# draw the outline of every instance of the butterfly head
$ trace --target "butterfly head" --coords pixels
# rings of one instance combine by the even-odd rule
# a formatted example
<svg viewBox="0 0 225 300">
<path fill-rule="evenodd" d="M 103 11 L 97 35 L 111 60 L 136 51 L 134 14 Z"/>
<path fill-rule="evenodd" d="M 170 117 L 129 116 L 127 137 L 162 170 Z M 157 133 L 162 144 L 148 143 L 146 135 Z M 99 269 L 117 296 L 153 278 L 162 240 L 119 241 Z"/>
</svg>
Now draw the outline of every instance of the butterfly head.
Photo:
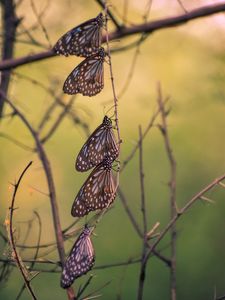
<svg viewBox="0 0 225 300">
<path fill-rule="evenodd" d="M 94 229 L 90 227 L 89 228 L 86 224 L 85 227 L 82 233 L 82 234 L 86 236 L 90 236 L 90 235 L 93 230 Z"/>
<path fill-rule="evenodd" d="M 99 26 L 102 27 L 104 23 L 104 18 L 102 13 L 100 13 L 96 18 L 96 20 Z"/>
<path fill-rule="evenodd" d="M 103 47 L 101 47 L 98 52 L 98 55 L 100 59 L 104 60 L 104 59 L 106 55 L 106 53 Z"/>
<path fill-rule="evenodd" d="M 111 129 L 112 125 L 112 122 L 110 118 L 106 116 L 105 116 L 102 123 L 103 123 L 103 125 L 107 126 L 105 127 L 110 127 Z"/>
</svg>

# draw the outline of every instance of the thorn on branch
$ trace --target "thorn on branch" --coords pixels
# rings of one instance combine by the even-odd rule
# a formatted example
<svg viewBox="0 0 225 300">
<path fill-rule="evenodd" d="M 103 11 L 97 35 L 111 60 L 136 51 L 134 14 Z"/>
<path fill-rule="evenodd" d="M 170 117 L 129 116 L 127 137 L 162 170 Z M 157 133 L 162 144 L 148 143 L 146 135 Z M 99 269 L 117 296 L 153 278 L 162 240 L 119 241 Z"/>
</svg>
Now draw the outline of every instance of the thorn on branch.
<svg viewBox="0 0 225 300">
<path fill-rule="evenodd" d="M 207 202 L 211 204 L 215 204 L 215 201 L 210 199 L 210 198 L 203 196 L 198 197 L 202 200 Z"/>
<path fill-rule="evenodd" d="M 151 230 L 150 228 L 150 231 L 146 233 L 146 236 L 147 240 L 151 239 L 152 238 L 154 233 L 155 233 L 156 229 L 158 229 L 159 225 L 160 227 L 160 222 L 156 222 L 156 223 L 152 228 Z"/>
</svg>

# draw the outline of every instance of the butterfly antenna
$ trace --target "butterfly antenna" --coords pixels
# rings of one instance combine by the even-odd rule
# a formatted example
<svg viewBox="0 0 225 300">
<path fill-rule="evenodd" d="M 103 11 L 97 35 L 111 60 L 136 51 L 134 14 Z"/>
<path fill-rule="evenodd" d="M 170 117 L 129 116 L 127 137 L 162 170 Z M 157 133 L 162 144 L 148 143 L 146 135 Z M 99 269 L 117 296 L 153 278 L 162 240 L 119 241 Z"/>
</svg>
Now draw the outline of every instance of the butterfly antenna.
<svg viewBox="0 0 225 300">
<path fill-rule="evenodd" d="M 114 105 L 110 107 L 104 114 L 105 115 L 107 115 L 114 107 Z M 114 112 L 113 115 L 111 116 L 114 116 Z M 104 106 L 104 108 L 105 108 L 105 107 Z M 111 117 L 110 118 L 111 120 Z"/>
</svg>

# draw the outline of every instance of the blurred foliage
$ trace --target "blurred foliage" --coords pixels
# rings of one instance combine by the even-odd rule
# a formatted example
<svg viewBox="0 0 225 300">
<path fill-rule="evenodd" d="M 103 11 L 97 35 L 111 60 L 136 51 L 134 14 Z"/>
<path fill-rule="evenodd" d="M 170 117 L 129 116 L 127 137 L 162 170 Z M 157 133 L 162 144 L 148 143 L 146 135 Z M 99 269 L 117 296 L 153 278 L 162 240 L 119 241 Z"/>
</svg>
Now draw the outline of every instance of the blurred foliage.
<svg viewBox="0 0 225 300">
<path fill-rule="evenodd" d="M 177 163 L 177 202 L 180 207 L 196 193 L 216 177 L 224 173 L 225 157 L 224 129 L 225 125 L 225 92 L 224 88 L 225 72 L 224 16 L 218 15 L 193 21 L 183 26 L 159 31 L 153 34 L 142 44 L 132 79 L 128 89 L 119 100 L 119 115 L 122 139 L 123 139 L 121 161 L 129 154 L 137 140 L 139 123 L 144 129 L 156 107 L 156 83 L 160 80 L 164 95 L 170 95 L 169 133 Z M 177 275 L 178 299 L 212 300 L 215 286 L 219 295 L 225 293 L 225 282 L 224 191 L 218 187 L 207 195 L 216 201 L 214 206 L 199 202 L 184 216 L 178 221 L 177 258 Z M 12 189 L 10 185 L 18 176 L 29 160 L 33 160 L 34 164 L 25 177 L 17 197 L 17 206 L 15 224 L 19 230 L 18 241 L 22 242 L 26 231 L 26 224 L 22 223 L 33 218 L 33 210 L 37 210 L 41 216 L 43 228 L 42 243 L 54 241 L 53 225 L 48 197 L 37 191 L 47 192 L 47 188 L 41 164 L 35 153 L 27 152 L 5 139 L 0 137 L 1 158 L 0 163 L 1 224 L 10 204 Z M 74 171 L 74 159 L 86 138 L 82 129 L 72 123 L 69 119 L 65 119 L 45 147 L 52 166 L 63 228 L 69 225 L 73 220 L 70 214 L 71 202 L 88 174 L 79 174 Z M 160 230 L 169 221 L 169 193 L 167 183 L 169 179 L 169 166 L 160 132 L 155 126 L 150 132 L 144 142 L 144 157 L 148 223 L 149 230 L 156 221 L 160 222 Z M 96 252 L 96 266 L 126 260 L 140 255 L 142 243 L 132 226 L 118 198 L 113 208 L 103 219 L 96 230 L 97 237 L 92 237 Z M 66 31 L 81 22 L 96 15 L 99 11 L 98 5 L 93 1 L 50 1 L 42 20 L 48 31 L 52 44 Z M 103 299 L 135 299 L 139 273 L 139 265 L 135 265 L 92 271 L 95 276 L 87 292 L 91 292 L 110 280 L 109 285 L 99 292 Z M 33 78 L 54 89 L 56 94 L 60 94 L 62 85 L 66 77 L 81 59 L 76 57 L 57 57 L 19 67 L 16 72 Z M 41 117 L 52 100 L 44 90 L 26 80 L 13 76 L 10 88 L 9 95 L 26 115 L 33 126 L 38 125 Z M 105 113 L 112 105 L 112 95 L 108 67 L 105 63 L 105 89 L 93 99 L 77 96 L 73 108 L 82 119 L 89 123 L 92 130 L 100 123 Z M 168 299 L 169 283 L 169 269 L 154 257 L 148 264 L 145 288 L 145 299 Z M 138 170 L 138 154 L 121 175 L 120 184 L 139 223 L 142 227 Z M 42 273 L 32 282 L 38 299 L 65 299 L 65 293 L 59 286 L 59 274 Z M 112 56 L 116 88 L 118 93 L 125 84 L 135 49 L 118 53 Z M 27 145 L 33 147 L 33 140 L 21 121 L 16 117 L 2 120 L 0 131 L 8 134 Z M 153 1 L 149 21 L 183 12 L 177 1 Z M 1 284 L 0 299 L 15 299 L 22 284 L 22 278 L 15 268 L 8 282 Z M 145 11 L 147 1 L 134 1 L 128 1 L 128 19 L 133 23 L 143 22 L 141 16 Z M 18 9 L 18 15 L 23 17 L 23 25 L 28 28 L 37 22 L 28 1 L 24 0 Z M 26 38 L 21 35 L 16 46 L 16 57 L 44 50 L 39 47 L 18 42 Z M 32 232 L 25 244 L 36 244 L 38 228 L 34 220 Z M 48 45 L 39 25 L 33 32 L 34 37 L 43 44 Z M 110 43 L 112 48 L 128 44 L 137 39 L 137 36 Z M 182 1 L 190 9 L 213 2 L 206 1 Z M 113 1 L 113 11 L 122 11 L 125 1 Z M 169 255 L 168 236 L 160 243 L 159 248 L 167 246 L 163 253 Z M 46 0 L 35 2 L 39 12 L 46 6 Z M 34 252 L 25 250 L 22 256 L 27 259 L 32 258 Z M 76 288 L 88 278 L 87 274 L 76 281 Z M 48 254 L 49 259 L 58 260 L 57 252 Z M 21 299 L 30 299 L 26 290 Z M 68 241 L 66 245 L 68 251 L 72 244 Z M 66 102 L 70 97 L 64 94 L 63 98 Z M 84 224 L 85 219 L 78 224 Z M 41 255 L 46 250 L 40 250 Z"/>
</svg>

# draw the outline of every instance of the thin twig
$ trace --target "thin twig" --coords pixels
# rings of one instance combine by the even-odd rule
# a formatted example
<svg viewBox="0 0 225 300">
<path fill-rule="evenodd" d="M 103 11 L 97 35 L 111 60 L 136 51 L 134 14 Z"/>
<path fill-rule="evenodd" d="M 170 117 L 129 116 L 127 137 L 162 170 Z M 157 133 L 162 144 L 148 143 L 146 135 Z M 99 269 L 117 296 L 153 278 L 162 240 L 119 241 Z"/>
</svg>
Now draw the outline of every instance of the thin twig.
<svg viewBox="0 0 225 300">
<path fill-rule="evenodd" d="M 168 183 L 170 190 L 170 218 L 173 219 L 177 215 L 176 194 L 176 163 L 171 146 L 168 132 L 167 117 L 167 113 L 165 109 L 164 103 L 161 90 L 160 84 L 159 82 L 157 87 L 158 91 L 158 105 L 160 110 L 161 116 L 161 120 L 162 124 L 160 128 L 164 141 L 166 151 L 170 166 L 170 180 Z M 170 300 L 176 300 L 176 238 L 177 234 L 176 229 L 176 222 L 171 227 L 171 255 L 170 278 Z"/>
<path fill-rule="evenodd" d="M 32 152 L 35 150 L 32 147 L 28 146 L 25 144 L 14 138 L 7 134 L 0 132 L 0 137 L 2 137 L 8 140 L 13 143 L 15 143 L 13 144 L 27 151 Z"/>
<path fill-rule="evenodd" d="M 79 298 L 87 288 L 90 284 L 93 278 L 93 277 L 92 273 L 90 276 L 83 286 L 83 287 L 80 288 L 77 294 L 77 299 L 79 299 Z"/>
<path fill-rule="evenodd" d="M 47 122 L 54 110 L 57 106 L 58 105 L 64 109 L 66 109 L 67 105 L 68 104 L 64 103 L 61 97 L 63 94 L 59 96 L 56 94 L 54 89 L 31 77 L 27 75 L 21 74 L 17 72 L 14 71 L 13 74 L 30 82 L 35 85 L 36 85 L 48 93 L 54 100 L 54 101 L 49 107 L 43 115 L 43 116 L 38 126 L 38 131 L 39 135 L 40 133 L 44 126 Z M 76 113 L 71 110 L 67 110 L 68 114 L 74 123 L 82 128 L 85 133 L 88 137 L 90 133 L 88 124 L 79 117 Z"/>
<path fill-rule="evenodd" d="M 114 102 L 114 108 L 115 122 L 117 134 L 119 147 L 119 153 L 120 151 L 120 146 L 121 142 L 119 125 L 118 112 L 118 99 L 116 95 L 115 85 L 114 80 L 112 64 L 111 57 L 110 49 L 109 44 L 109 36 L 107 22 L 108 18 L 108 14 L 107 1 L 105 1 L 105 5 L 106 23 L 105 27 L 106 31 L 106 35 L 107 53 L 109 61 L 110 76 L 112 89 Z"/>
<path fill-rule="evenodd" d="M 143 145 L 142 143 L 143 139 L 141 126 L 139 126 L 139 141 L 140 139 L 139 148 L 139 175 L 140 179 L 141 199 L 141 208 L 143 223 L 143 240 L 142 255 L 141 262 L 139 279 L 138 290 L 137 298 L 138 300 L 142 300 L 143 296 L 145 277 L 146 263 L 145 258 L 148 246 L 147 245 L 147 218 L 146 214 L 145 193 L 144 178 L 143 157 Z"/>
<path fill-rule="evenodd" d="M 108 282 L 107 282 L 92 292 L 87 295 L 83 298 L 80 299 L 83 300 L 94 299 L 100 296 L 96 295 L 93 295 L 104 288 L 111 283 L 110 282 L 109 280 Z"/>
<path fill-rule="evenodd" d="M 10 209 L 9 225 L 10 235 L 10 241 L 12 248 L 13 252 L 13 256 L 15 259 L 22 276 L 23 276 L 24 282 L 33 299 L 35 300 L 37 299 L 34 293 L 30 284 L 30 282 L 25 273 L 24 268 L 22 265 L 18 254 L 17 251 L 14 239 L 13 226 L 13 214 L 15 209 L 14 206 L 16 198 L 17 191 L 19 187 L 21 181 L 24 175 L 33 162 L 31 161 L 25 168 L 21 174 L 17 182 L 14 186 L 14 192 L 12 198 Z"/>
<path fill-rule="evenodd" d="M 120 171 L 121 173 L 133 157 L 138 149 L 139 147 L 140 140 L 138 140 L 138 141 L 134 147 L 131 152 L 127 157 L 122 163 L 120 169 Z M 152 127 L 154 126 L 156 118 L 157 118 L 160 113 L 160 109 L 158 107 L 156 111 L 151 118 L 149 123 L 143 133 L 142 138 L 143 139 L 144 139 Z M 163 102 L 165 103 L 167 102 L 169 98 L 168 98 Z"/>
<path fill-rule="evenodd" d="M 41 219 L 37 211 L 34 211 L 35 216 L 37 217 L 39 228 L 37 243 L 36 250 L 34 255 L 33 262 L 32 262 L 30 267 L 29 268 L 32 272 L 32 270 L 35 264 L 38 257 L 39 248 L 41 237 L 42 230 L 42 226 Z M 22 286 L 20 291 L 16 299 L 19 299 L 21 296 L 26 286 L 24 283 L 23 286 Z"/>
<path fill-rule="evenodd" d="M 177 0 L 177 1 L 181 7 L 184 11 L 186 13 L 188 13 L 188 11 L 183 4 L 184 3 L 180 0 Z"/>
<path fill-rule="evenodd" d="M 53 134 L 61 123 L 61 122 L 63 119 L 67 114 L 71 108 L 75 99 L 75 95 L 74 97 L 71 97 L 70 101 L 65 105 L 64 110 L 60 113 L 58 117 L 53 124 L 45 136 L 40 139 L 41 143 L 44 144 Z"/>
<path fill-rule="evenodd" d="M 141 239 L 143 239 L 143 235 L 141 230 L 135 218 L 133 213 L 129 207 L 127 201 L 127 200 L 121 188 L 119 186 L 118 188 L 118 194 L 126 212 L 131 222 L 131 223 L 136 231 L 138 235 Z M 169 268 L 171 264 L 171 260 L 164 256 L 155 249 L 153 250 L 153 254 L 163 262 L 164 262 Z M 151 247 L 149 243 L 148 245 L 149 249 Z M 147 238 L 148 240 L 148 235 Z"/>
<path fill-rule="evenodd" d="M 212 189 L 222 181 L 225 179 L 225 174 L 223 174 L 223 175 L 215 179 L 209 184 L 199 192 L 192 197 L 183 207 L 183 208 L 178 211 L 176 216 L 171 220 L 169 222 L 164 229 L 160 234 L 153 245 L 151 247 L 148 251 L 146 258 L 146 262 L 147 261 L 152 252 L 156 247 L 162 239 L 170 229 L 173 225 L 185 212 L 191 208 L 196 201 L 200 199 L 201 195 L 202 196 L 210 190 Z"/>
<path fill-rule="evenodd" d="M 114 24 L 118 32 L 119 31 L 120 31 L 122 27 L 117 20 L 110 10 L 108 8 L 108 14 L 110 18 Z M 105 1 L 100 0 L 96 0 L 97 3 L 104 9 L 105 9 Z"/>
<path fill-rule="evenodd" d="M 31 6 L 36 17 L 38 22 L 40 25 L 43 32 L 45 36 L 45 37 L 49 44 L 49 48 L 53 48 L 52 47 L 48 33 L 42 21 L 42 15 L 40 14 L 38 14 L 35 4 L 33 0 L 30 0 L 31 4 Z"/>
</svg>

